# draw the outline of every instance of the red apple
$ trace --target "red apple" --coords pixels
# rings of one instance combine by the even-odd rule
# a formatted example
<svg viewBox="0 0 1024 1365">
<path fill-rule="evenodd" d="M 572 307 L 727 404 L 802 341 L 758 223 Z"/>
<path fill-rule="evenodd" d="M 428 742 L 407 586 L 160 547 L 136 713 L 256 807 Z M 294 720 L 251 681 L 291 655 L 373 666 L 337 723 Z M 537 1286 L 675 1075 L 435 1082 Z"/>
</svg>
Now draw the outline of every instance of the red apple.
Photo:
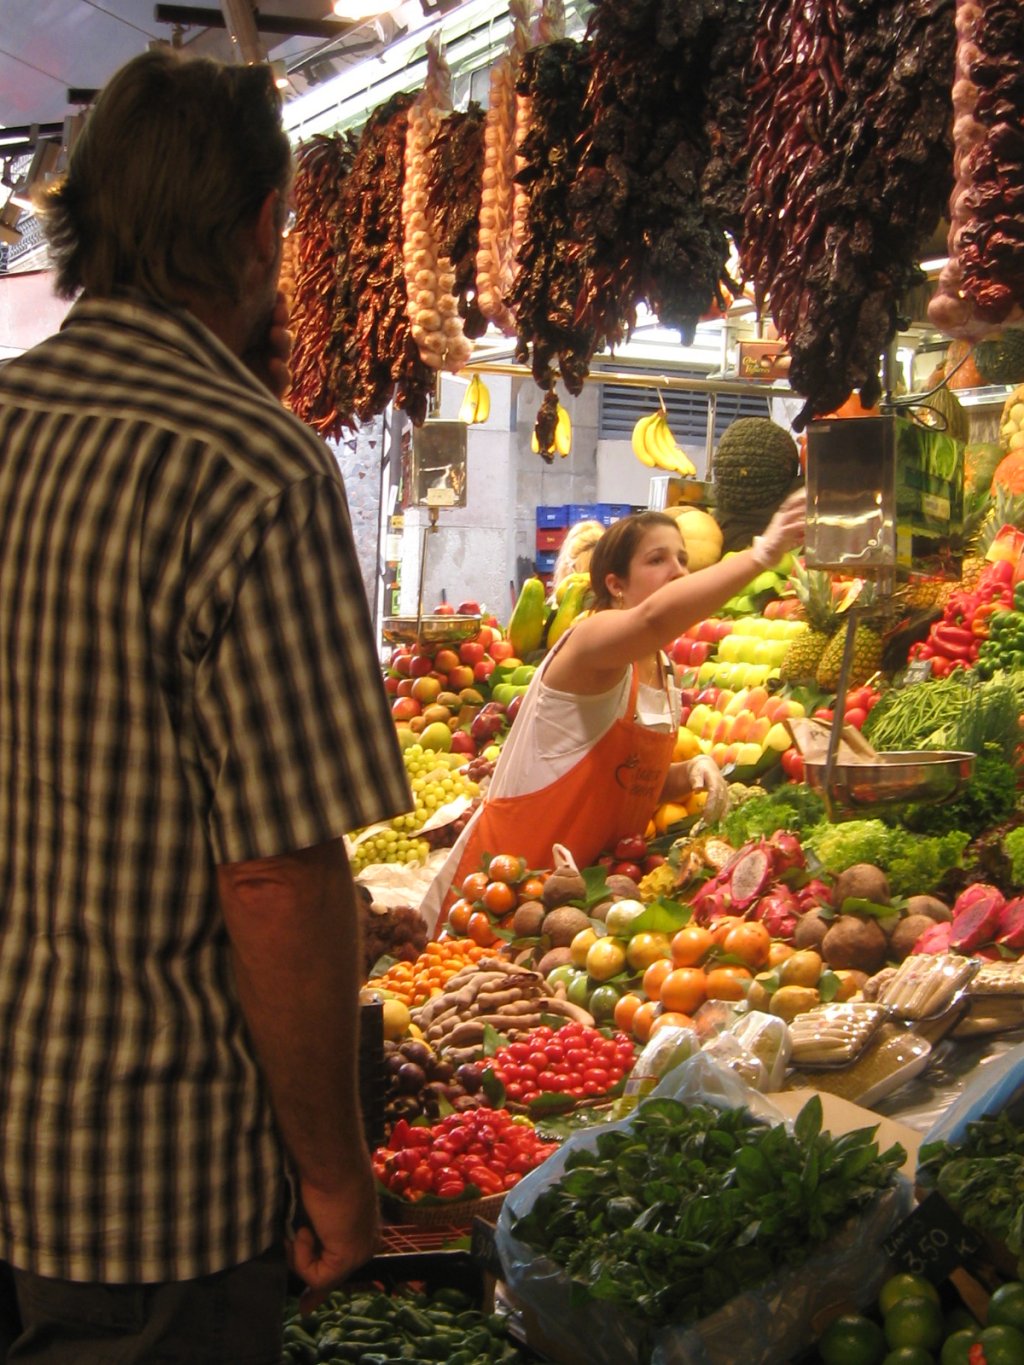
<svg viewBox="0 0 1024 1365">
<path fill-rule="evenodd" d="M 413 685 L 416 680 L 408 677 L 399 679 L 395 690 L 395 695 L 399 697 L 406 697 L 412 695 L 412 689 Z"/>
<path fill-rule="evenodd" d="M 393 696 L 397 695 L 397 690 L 401 680 L 397 675 L 389 674 L 384 677 L 384 686 L 385 690 L 388 694 Z"/>
<path fill-rule="evenodd" d="M 464 615 L 480 615 L 481 609 L 480 604 L 473 600 L 468 600 L 460 603 L 456 609 L 457 614 Z"/>
<path fill-rule="evenodd" d="M 705 641 L 695 641 L 690 644 L 689 659 L 689 665 L 695 667 L 701 665 L 707 660 L 714 648 L 712 643 Z"/>
<path fill-rule="evenodd" d="M 393 719 L 410 721 L 421 714 L 420 702 L 410 696 L 397 697 L 391 707 Z"/>
<path fill-rule="evenodd" d="M 520 709 L 523 698 L 523 694 L 518 694 L 509 701 L 506 708 L 506 717 L 509 724 L 514 721 Z"/>
<path fill-rule="evenodd" d="M 455 615 L 455 607 L 451 604 L 446 602 L 438 605 L 435 609 L 434 614 L 439 615 Z"/>
<path fill-rule="evenodd" d="M 424 705 L 430 704 L 435 702 L 443 689 L 441 680 L 431 675 L 417 677 L 413 681 L 409 694 Z"/>
<path fill-rule="evenodd" d="M 494 670 L 496 666 L 495 661 L 491 658 L 486 657 L 473 666 L 473 677 L 475 681 L 486 681 Z"/>
<path fill-rule="evenodd" d="M 391 666 L 394 672 L 402 676 L 406 677 L 410 676 L 411 665 L 412 657 L 410 653 L 406 652 L 401 654 L 397 654 L 392 657 Z"/>
<path fill-rule="evenodd" d="M 414 655 L 410 661 L 410 674 L 413 678 L 424 676 L 433 671 L 433 662 L 432 658 L 426 655 Z"/>
<path fill-rule="evenodd" d="M 496 662 L 501 662 L 514 656 L 514 648 L 510 641 L 498 639 L 492 642 L 489 648 L 489 653 L 492 659 Z"/>
<path fill-rule="evenodd" d="M 459 658 L 463 664 L 474 665 L 484 657 L 486 651 L 483 643 L 477 640 L 464 641 L 459 648 Z"/>
<path fill-rule="evenodd" d="M 475 756 L 477 752 L 476 742 L 468 732 L 463 730 L 455 730 L 452 736 L 451 751 Z"/>
</svg>

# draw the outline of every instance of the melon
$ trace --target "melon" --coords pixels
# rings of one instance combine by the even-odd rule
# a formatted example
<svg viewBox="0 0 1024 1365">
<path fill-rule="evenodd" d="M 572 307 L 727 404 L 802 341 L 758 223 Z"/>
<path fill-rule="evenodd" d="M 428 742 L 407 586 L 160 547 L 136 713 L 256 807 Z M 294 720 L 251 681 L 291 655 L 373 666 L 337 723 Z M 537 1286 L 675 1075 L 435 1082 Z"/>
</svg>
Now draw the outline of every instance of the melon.
<svg viewBox="0 0 1024 1365">
<path fill-rule="evenodd" d="M 691 506 L 678 506 L 665 509 L 677 522 L 687 553 L 690 571 L 706 567 L 720 560 L 722 552 L 723 534 L 716 520 L 704 510 Z"/>
</svg>

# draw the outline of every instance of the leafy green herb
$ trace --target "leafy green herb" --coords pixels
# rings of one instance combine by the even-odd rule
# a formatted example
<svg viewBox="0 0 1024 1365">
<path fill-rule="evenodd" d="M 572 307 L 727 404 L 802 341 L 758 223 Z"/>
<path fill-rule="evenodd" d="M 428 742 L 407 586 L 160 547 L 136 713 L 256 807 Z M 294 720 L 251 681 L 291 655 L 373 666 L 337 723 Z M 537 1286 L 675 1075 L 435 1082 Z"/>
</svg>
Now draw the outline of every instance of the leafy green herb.
<svg viewBox="0 0 1024 1365">
<path fill-rule="evenodd" d="M 987 1117 L 968 1124 L 964 1139 L 958 1144 L 943 1142 L 922 1145 L 919 1156 L 919 1169 L 933 1175 L 938 1189 L 968 1226 L 1000 1238 L 1015 1255 L 1024 1259 L 1024 1133 L 1005 1111 L 994 1117 Z"/>
<path fill-rule="evenodd" d="M 844 1219 L 890 1185 L 906 1154 L 897 1146 L 880 1155 L 871 1128 L 835 1137 L 822 1132 L 821 1102 L 816 1096 L 800 1112 L 792 1136 L 783 1125 L 768 1128 L 743 1111 L 726 1111 L 664 1099 L 642 1101 L 630 1126 L 600 1133 L 594 1148 L 571 1153 L 561 1179 L 541 1192 L 530 1211 L 513 1224 L 517 1237 L 564 1268 L 571 1279 L 573 1302 L 607 1301 L 651 1325 L 698 1320 L 782 1266 L 799 1264 L 832 1235 Z"/>
<path fill-rule="evenodd" d="M 757 837 L 770 835 L 780 830 L 800 831 L 818 823 L 823 819 L 825 811 L 823 799 L 806 784 L 784 784 L 771 793 L 750 798 L 732 810 L 722 822 L 721 831 L 725 839 L 737 848 Z"/>
<path fill-rule="evenodd" d="M 858 820 L 835 825 L 823 822 L 803 836 L 804 845 L 812 851 L 820 864 L 832 873 L 838 873 L 859 862 L 872 863 L 885 870 L 894 896 L 908 896 L 936 886 L 946 872 L 959 865 L 970 837 L 966 832 L 954 828 L 939 836 L 922 836 L 897 827 L 890 827 L 880 820 Z"/>
<path fill-rule="evenodd" d="M 1010 874 L 1014 883 L 1019 886 L 1024 885 L 1024 826 L 1017 826 L 1006 834 L 1002 841 L 1002 847 L 1011 864 Z"/>
<path fill-rule="evenodd" d="M 939 805 L 911 805 L 899 814 L 901 821 L 908 828 L 921 833 L 939 833 L 952 827 L 967 831 L 972 838 L 1001 823 L 1016 809 L 1018 796 L 1016 769 L 998 753 L 979 754 L 971 779 L 954 799 Z"/>
</svg>

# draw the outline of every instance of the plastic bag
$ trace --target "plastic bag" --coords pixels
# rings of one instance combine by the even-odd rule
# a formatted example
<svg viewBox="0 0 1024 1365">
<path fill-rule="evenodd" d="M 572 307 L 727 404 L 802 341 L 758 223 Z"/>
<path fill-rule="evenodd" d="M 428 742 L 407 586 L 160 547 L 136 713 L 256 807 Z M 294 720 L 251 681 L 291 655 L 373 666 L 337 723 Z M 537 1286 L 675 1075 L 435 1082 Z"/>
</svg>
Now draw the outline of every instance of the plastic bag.
<svg viewBox="0 0 1024 1365">
<path fill-rule="evenodd" d="M 923 1140 L 924 1144 L 939 1141 L 956 1143 L 965 1135 L 968 1124 L 988 1115 L 995 1115 L 1008 1108 L 1024 1095 L 1024 1044 L 1020 1044 L 1002 1056 L 994 1059 L 982 1068 L 969 1080 L 962 1092 L 946 1109 L 928 1131 Z"/>
<path fill-rule="evenodd" d="M 538 1334 L 537 1346 L 554 1359 L 572 1365 L 585 1358 L 587 1365 L 742 1365 L 782 1365 L 813 1340 L 812 1322 L 825 1311 L 844 1303 L 866 1304 L 874 1297 L 887 1272 L 886 1258 L 871 1252 L 911 1206 L 910 1184 L 902 1177 L 870 1207 L 836 1230 L 836 1235 L 805 1265 L 781 1272 L 736 1298 L 708 1318 L 690 1326 L 665 1326 L 650 1332 L 646 1325 L 603 1302 L 572 1305 L 570 1281 L 560 1267 L 519 1241 L 512 1232 L 512 1221 L 526 1213 L 542 1190 L 560 1180 L 570 1153 L 580 1147 L 594 1149 L 600 1132 L 631 1126 L 632 1117 L 575 1134 L 551 1157 L 507 1194 L 497 1225 L 496 1244 L 508 1290 Z M 738 1076 L 699 1053 L 667 1074 L 652 1094 L 724 1108 L 742 1108 L 770 1124 L 789 1123 L 771 1101 L 743 1083 Z"/>
</svg>

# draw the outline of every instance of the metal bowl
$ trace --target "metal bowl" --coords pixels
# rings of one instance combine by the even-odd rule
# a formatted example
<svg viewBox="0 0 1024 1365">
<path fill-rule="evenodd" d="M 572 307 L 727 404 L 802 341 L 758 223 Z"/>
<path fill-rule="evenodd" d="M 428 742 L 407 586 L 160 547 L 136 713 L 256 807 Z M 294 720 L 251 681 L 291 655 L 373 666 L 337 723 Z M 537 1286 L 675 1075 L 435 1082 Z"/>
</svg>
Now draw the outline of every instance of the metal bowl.
<svg viewBox="0 0 1024 1365">
<path fill-rule="evenodd" d="M 954 751 L 896 751 L 878 754 L 877 761 L 836 762 L 828 790 L 825 786 L 826 758 L 805 758 L 805 770 L 808 784 L 822 793 L 831 808 L 853 814 L 908 802 L 931 803 L 943 801 L 957 794 L 972 776 L 976 757 L 973 753 Z"/>
<path fill-rule="evenodd" d="M 481 625 L 480 615 L 430 614 L 419 617 L 388 617 L 383 620 L 382 632 L 384 640 L 390 644 L 415 643 L 434 645 L 457 643 L 471 638 L 479 632 Z"/>
</svg>

